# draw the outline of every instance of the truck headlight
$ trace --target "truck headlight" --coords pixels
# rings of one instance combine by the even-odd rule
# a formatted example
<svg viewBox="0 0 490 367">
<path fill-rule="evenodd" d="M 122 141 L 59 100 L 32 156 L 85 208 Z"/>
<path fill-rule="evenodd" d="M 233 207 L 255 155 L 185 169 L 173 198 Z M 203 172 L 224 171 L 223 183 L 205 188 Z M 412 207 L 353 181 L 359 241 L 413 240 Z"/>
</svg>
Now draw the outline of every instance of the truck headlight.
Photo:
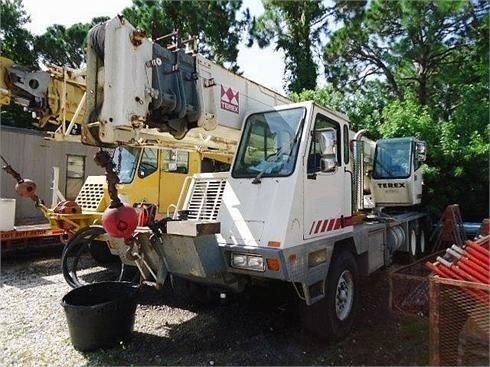
<svg viewBox="0 0 490 367">
<path fill-rule="evenodd" d="M 257 271 L 265 271 L 264 262 L 263 258 L 260 256 L 247 254 L 231 253 L 231 267 L 242 269 L 252 270 Z"/>
</svg>

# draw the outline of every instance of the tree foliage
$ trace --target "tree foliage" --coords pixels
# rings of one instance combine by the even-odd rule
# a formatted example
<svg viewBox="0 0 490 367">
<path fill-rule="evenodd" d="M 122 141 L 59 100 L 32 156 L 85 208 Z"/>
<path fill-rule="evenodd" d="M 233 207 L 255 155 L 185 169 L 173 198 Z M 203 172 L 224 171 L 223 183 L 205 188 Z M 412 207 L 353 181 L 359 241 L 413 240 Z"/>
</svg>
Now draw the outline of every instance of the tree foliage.
<svg viewBox="0 0 490 367">
<path fill-rule="evenodd" d="M 26 24 L 30 22 L 30 19 L 24 8 L 21 0 L 0 0 L 1 23 L 0 32 L 0 51 L 2 56 L 9 58 L 19 65 L 23 65 L 29 67 L 37 67 L 37 58 L 35 52 L 33 52 L 33 44 L 34 36 L 25 28 Z M 11 105 L 1 109 L 1 123 L 4 125 L 10 125 L 22 127 L 31 127 L 33 121 L 32 116 L 17 105 Z"/>
<path fill-rule="evenodd" d="M 21 0 L 0 0 L 1 17 L 0 38 L 0 51 L 2 56 L 7 57 L 19 64 L 29 66 L 33 66 L 37 64 L 37 59 L 36 55 L 33 51 L 32 45 L 34 37 L 24 26 L 31 21 L 24 8 Z"/>
<path fill-rule="evenodd" d="M 35 37 L 34 44 L 34 48 L 42 63 L 49 63 L 66 66 L 73 68 L 80 68 L 85 62 L 85 50 L 87 43 L 87 35 L 90 29 L 95 25 L 109 19 L 106 17 L 98 17 L 93 19 L 90 23 L 77 23 L 67 28 L 63 25 L 55 24 L 48 27 L 45 33 L 39 36 Z"/>
<path fill-rule="evenodd" d="M 315 47 L 319 47 L 321 30 L 326 26 L 327 10 L 323 2 L 305 0 L 295 1 L 267 0 L 263 2 L 265 10 L 264 14 L 253 20 L 250 29 L 249 47 L 256 41 L 259 47 L 265 47 L 275 43 L 275 50 L 282 50 L 285 54 L 285 75 L 283 80 L 285 88 L 292 92 L 298 93 L 305 89 L 315 89 L 318 73 L 314 55 Z"/>
<path fill-rule="evenodd" d="M 247 22 L 247 18 L 239 19 L 238 12 L 242 4 L 242 0 L 214 1 L 182 0 L 175 1 L 167 0 L 133 0 L 133 5 L 122 12 L 134 26 L 143 30 L 155 40 L 178 30 L 183 38 L 197 36 L 199 41 L 199 52 L 207 57 L 220 64 L 229 63 L 232 70 L 239 70 L 236 62 L 238 51 L 237 47 L 241 39 L 242 32 Z M 170 40 L 162 40 L 165 46 Z"/>
<path fill-rule="evenodd" d="M 447 204 L 459 203 L 466 220 L 478 220 L 488 215 L 489 137 L 489 14 L 490 4 L 486 1 L 449 1 L 443 0 L 401 1 L 374 0 L 362 3 L 339 1 L 335 2 L 333 14 L 340 27 L 332 34 L 324 49 L 325 75 L 329 85 L 322 89 L 301 94 L 297 98 L 310 98 L 328 93 L 331 97 L 323 98 L 348 115 L 356 128 L 368 128 L 372 138 L 407 136 L 414 136 L 427 141 L 429 148 L 425 185 L 426 191 L 425 201 L 436 213 L 440 213 Z"/>
</svg>

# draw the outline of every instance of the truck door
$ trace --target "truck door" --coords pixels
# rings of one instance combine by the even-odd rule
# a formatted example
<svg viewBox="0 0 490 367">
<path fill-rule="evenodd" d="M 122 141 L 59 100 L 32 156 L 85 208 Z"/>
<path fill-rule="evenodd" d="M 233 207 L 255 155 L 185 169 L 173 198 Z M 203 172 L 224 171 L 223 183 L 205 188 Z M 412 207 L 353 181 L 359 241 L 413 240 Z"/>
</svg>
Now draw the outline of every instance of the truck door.
<svg viewBox="0 0 490 367">
<path fill-rule="evenodd" d="M 347 140 L 343 135 L 347 130 L 342 127 L 346 124 L 336 120 L 334 116 L 322 111 L 315 107 L 314 114 L 314 130 L 334 129 L 336 137 L 334 146 L 336 165 L 327 171 L 321 155 L 320 143 L 314 133 L 310 135 L 306 155 L 304 182 L 303 188 L 304 232 L 303 238 L 306 239 L 324 236 L 329 233 L 339 233 L 351 224 L 351 189 L 350 174 L 344 169 L 349 158 L 348 147 L 343 148 Z"/>
</svg>

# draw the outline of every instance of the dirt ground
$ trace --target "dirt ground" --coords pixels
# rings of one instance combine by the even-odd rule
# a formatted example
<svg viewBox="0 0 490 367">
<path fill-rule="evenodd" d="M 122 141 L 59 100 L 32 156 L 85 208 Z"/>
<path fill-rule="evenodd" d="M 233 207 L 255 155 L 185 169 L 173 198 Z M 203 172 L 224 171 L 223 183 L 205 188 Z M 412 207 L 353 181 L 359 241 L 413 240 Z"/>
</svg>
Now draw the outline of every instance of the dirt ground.
<svg viewBox="0 0 490 367">
<path fill-rule="evenodd" d="M 428 341 L 428 319 L 414 316 L 410 317 L 392 313 L 388 307 L 389 288 L 387 271 L 382 271 L 363 281 L 362 288 L 362 305 L 358 313 L 353 332 L 345 339 L 339 342 L 321 341 L 301 330 L 295 295 L 284 290 L 276 292 L 270 289 L 253 290 L 244 295 L 234 297 L 225 304 L 212 309 L 197 309 L 192 305 L 179 303 L 171 293 L 166 297 L 147 289 L 142 296 L 140 307 L 146 307 L 163 303 L 176 307 L 189 307 L 197 312 L 197 317 L 173 328 L 171 333 L 172 345 L 177 346 L 167 352 L 165 364 L 194 365 L 199 364 L 232 365 L 368 365 L 390 366 L 399 365 L 427 365 L 429 360 Z M 143 340 L 149 335 L 139 335 Z M 143 343 L 149 346 L 153 342 Z"/>
<path fill-rule="evenodd" d="M 168 287 L 158 291 L 146 286 L 141 290 L 132 341 L 114 348 L 90 353 L 81 353 L 74 350 L 70 343 L 66 323 L 60 304 L 61 297 L 70 289 L 63 280 L 59 264 L 60 252 L 56 250 L 29 258 L 17 257 L 2 260 L 2 299 L 6 300 L 0 311 L 8 317 L 2 319 L 1 328 L 5 332 L 18 331 L 19 322 L 14 315 L 24 314 L 23 318 L 48 317 L 35 310 L 37 306 L 52 310 L 45 328 L 26 325 L 22 333 L 23 341 L 8 338 L 0 352 L 6 365 L 15 365 L 19 362 L 23 365 L 256 365 L 294 365 L 298 366 L 329 365 L 427 365 L 429 360 L 428 343 L 428 322 L 426 318 L 404 316 L 390 312 L 388 305 L 389 291 L 388 270 L 381 271 L 362 281 L 361 298 L 362 302 L 353 331 L 347 338 L 339 342 L 320 341 L 301 330 L 295 297 L 291 292 L 273 289 L 255 289 L 244 294 L 228 297 L 224 303 L 206 307 L 195 305 L 179 297 Z M 36 356 L 36 342 L 50 341 L 41 360 Z M 48 339 L 42 333 L 49 333 Z"/>
</svg>

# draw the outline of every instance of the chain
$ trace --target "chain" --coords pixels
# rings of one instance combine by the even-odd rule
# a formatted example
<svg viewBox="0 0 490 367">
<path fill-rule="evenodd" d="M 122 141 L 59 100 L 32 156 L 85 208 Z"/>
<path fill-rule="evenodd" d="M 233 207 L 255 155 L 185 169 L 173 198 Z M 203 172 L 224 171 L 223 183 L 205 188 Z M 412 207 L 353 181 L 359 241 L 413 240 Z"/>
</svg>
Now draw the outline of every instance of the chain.
<svg viewBox="0 0 490 367">
<path fill-rule="evenodd" d="M 118 155 L 117 171 L 116 171 L 118 175 L 119 175 L 121 171 L 122 157 L 122 150 L 124 150 L 120 147 L 118 147 L 119 154 Z"/>
<path fill-rule="evenodd" d="M 5 159 L 3 156 L 0 156 L 2 160 L 5 164 L 2 168 L 5 172 L 13 177 L 17 182 L 18 183 L 22 183 L 23 181 L 23 180 L 20 174 L 14 170 L 11 166 Z"/>
<path fill-rule="evenodd" d="M 97 152 L 94 158 L 95 163 L 99 166 L 105 169 L 106 173 L 106 177 L 108 185 L 108 192 L 111 199 L 110 208 L 115 208 L 119 207 L 123 205 L 121 201 L 118 196 L 117 186 L 116 186 L 119 182 L 119 178 L 117 174 L 114 169 L 115 165 L 109 153 L 101 148 L 99 152 Z M 119 161 L 119 167 L 120 165 L 120 159 Z"/>
</svg>

